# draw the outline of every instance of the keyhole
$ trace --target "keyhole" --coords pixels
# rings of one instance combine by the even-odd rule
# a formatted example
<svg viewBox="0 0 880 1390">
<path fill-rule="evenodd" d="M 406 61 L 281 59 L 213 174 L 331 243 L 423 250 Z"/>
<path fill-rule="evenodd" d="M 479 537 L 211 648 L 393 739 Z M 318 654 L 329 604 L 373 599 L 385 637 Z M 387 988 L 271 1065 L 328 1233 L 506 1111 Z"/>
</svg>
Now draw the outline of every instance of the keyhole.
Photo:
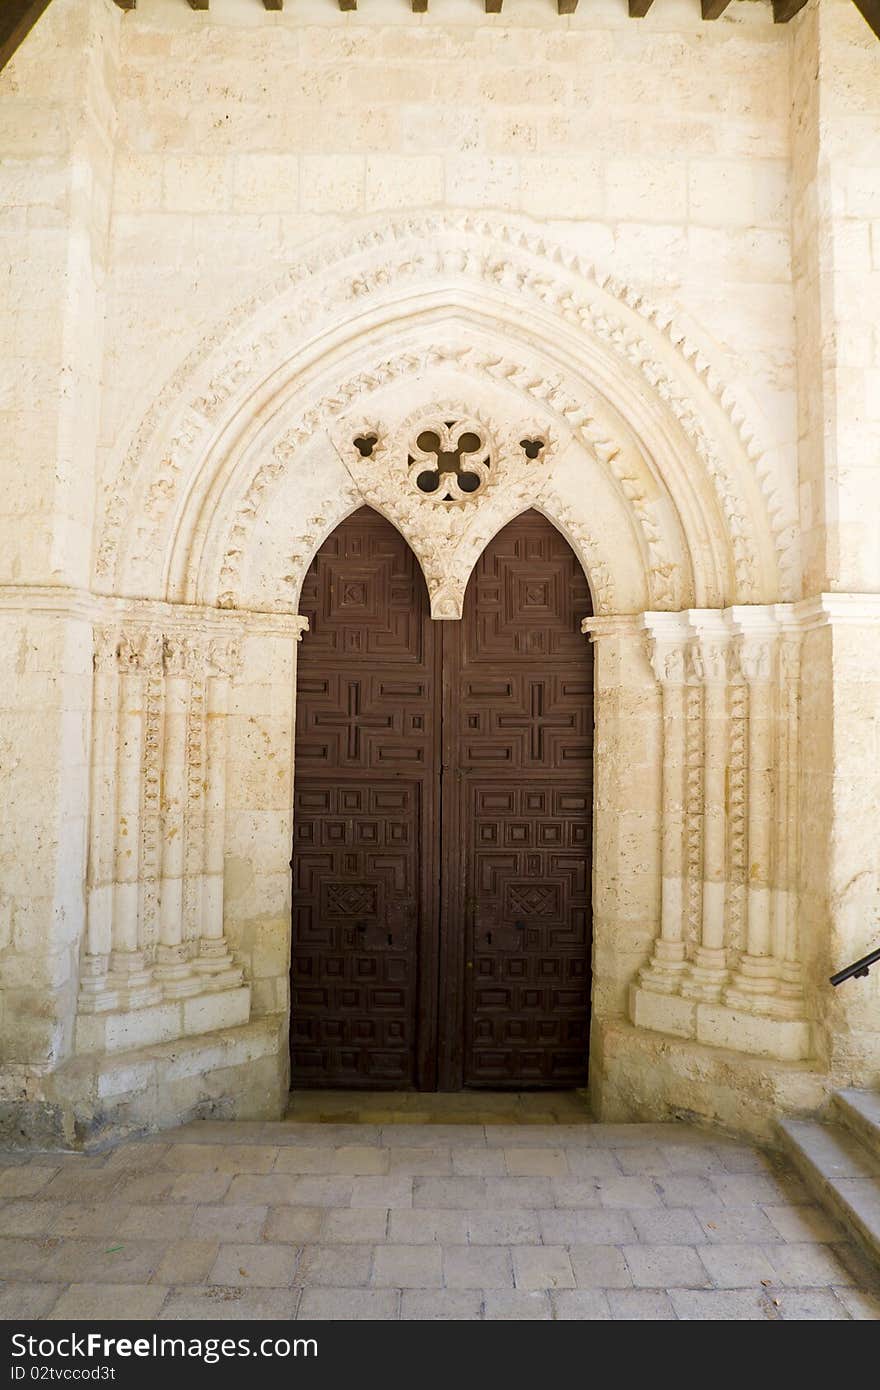
<svg viewBox="0 0 880 1390">
<path fill-rule="evenodd" d="M 393 941 L 392 934 L 388 933 L 387 939 L 387 943 L 389 947 L 393 945 Z"/>
<path fill-rule="evenodd" d="M 487 943 L 490 947 L 492 944 L 492 933 L 490 930 L 487 934 Z"/>
</svg>

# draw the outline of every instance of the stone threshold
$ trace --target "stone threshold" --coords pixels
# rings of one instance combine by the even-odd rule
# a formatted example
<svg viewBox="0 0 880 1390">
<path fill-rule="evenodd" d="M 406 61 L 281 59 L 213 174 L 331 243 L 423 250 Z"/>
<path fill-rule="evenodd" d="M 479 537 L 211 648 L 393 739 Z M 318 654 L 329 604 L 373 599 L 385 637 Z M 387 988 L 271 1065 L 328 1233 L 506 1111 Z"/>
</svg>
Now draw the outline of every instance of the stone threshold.
<svg viewBox="0 0 880 1390">
<path fill-rule="evenodd" d="M 308 1089 L 291 1091 L 287 1119 L 307 1123 L 344 1124 L 486 1124 L 523 1125 L 593 1124 L 586 1088 L 562 1091 L 506 1091 L 412 1092 Z"/>
</svg>

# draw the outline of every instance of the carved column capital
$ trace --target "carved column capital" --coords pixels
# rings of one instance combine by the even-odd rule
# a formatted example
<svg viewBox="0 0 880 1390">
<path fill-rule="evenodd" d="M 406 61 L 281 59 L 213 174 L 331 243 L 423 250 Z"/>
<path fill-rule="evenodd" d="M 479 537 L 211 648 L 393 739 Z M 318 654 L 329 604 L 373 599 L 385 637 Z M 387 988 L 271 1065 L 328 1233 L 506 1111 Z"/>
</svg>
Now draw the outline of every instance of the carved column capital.
<svg viewBox="0 0 880 1390">
<path fill-rule="evenodd" d="M 767 636 L 759 638 L 755 633 L 739 639 L 736 646 L 736 659 L 739 671 L 743 679 L 750 685 L 767 683 L 772 679 L 775 638 Z"/>
<path fill-rule="evenodd" d="M 160 668 L 162 661 L 162 633 L 156 629 L 127 626 L 122 631 L 118 651 L 119 666 L 122 671 L 137 671 L 144 672 Z"/>
<path fill-rule="evenodd" d="M 691 610 L 688 615 L 692 637 L 687 647 L 690 680 L 698 684 L 711 685 L 726 685 L 730 679 L 730 659 L 731 625 L 727 613 L 719 610 Z"/>
<path fill-rule="evenodd" d="M 95 627 L 93 637 L 93 666 L 96 671 L 105 671 L 116 672 L 119 668 L 119 655 L 121 639 L 121 631 L 118 625 L 100 625 Z"/>
<path fill-rule="evenodd" d="M 642 620 L 647 654 L 656 680 L 662 685 L 684 685 L 687 680 L 687 646 L 692 634 L 685 614 L 661 613 L 644 613 Z"/>
<path fill-rule="evenodd" d="M 202 637 L 187 634 L 171 633 L 163 637 L 163 662 L 165 673 L 172 677 L 196 678 L 204 673 L 206 658 L 206 642 Z"/>
<path fill-rule="evenodd" d="M 730 611 L 735 637 L 734 648 L 737 674 L 750 685 L 765 683 L 773 679 L 775 654 L 780 630 L 780 623 L 772 605 L 755 606 L 735 606 Z"/>
<path fill-rule="evenodd" d="M 688 647 L 689 667 L 692 679 L 698 683 L 709 685 L 727 685 L 730 677 L 730 638 L 725 635 L 698 636 Z"/>
<path fill-rule="evenodd" d="M 219 639 L 210 641 L 207 651 L 207 676 L 230 679 L 236 675 L 242 664 L 242 651 L 240 639 Z"/>
</svg>

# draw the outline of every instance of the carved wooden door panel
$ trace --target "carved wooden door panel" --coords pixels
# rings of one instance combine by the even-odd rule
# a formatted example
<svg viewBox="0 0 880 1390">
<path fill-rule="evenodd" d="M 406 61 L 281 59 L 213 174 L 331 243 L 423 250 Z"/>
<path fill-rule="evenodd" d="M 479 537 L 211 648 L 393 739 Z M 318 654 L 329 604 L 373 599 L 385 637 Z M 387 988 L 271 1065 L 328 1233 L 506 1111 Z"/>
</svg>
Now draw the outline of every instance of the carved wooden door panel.
<svg viewBox="0 0 880 1390">
<path fill-rule="evenodd" d="M 294 1086 L 434 1087 L 435 1075 L 437 861 L 439 772 L 439 634 L 429 615 L 426 589 L 416 560 L 395 528 L 367 508 L 345 521 L 323 545 L 305 580 L 300 609 L 311 622 L 299 654 L 295 763 L 291 1047 Z"/>
<path fill-rule="evenodd" d="M 442 1086 L 572 1086 L 586 1083 L 590 996 L 593 687 L 591 647 L 580 632 L 581 619 L 591 611 L 588 585 L 575 556 L 551 523 L 531 511 L 507 526 L 485 550 L 470 581 L 462 623 L 444 623 L 444 850 L 441 978 L 448 983 L 440 1014 L 457 1022 L 440 1034 Z"/>
</svg>

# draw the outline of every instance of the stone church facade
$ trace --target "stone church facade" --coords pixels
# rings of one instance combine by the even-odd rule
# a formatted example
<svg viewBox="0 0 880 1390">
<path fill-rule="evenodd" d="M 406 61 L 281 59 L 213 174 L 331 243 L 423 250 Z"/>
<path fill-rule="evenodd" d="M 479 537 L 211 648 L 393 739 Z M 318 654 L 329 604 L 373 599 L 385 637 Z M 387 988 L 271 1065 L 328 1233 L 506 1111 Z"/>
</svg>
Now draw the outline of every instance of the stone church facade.
<svg viewBox="0 0 880 1390">
<path fill-rule="evenodd" d="M 207 14 L 176 0 L 54 0 L 0 76 L 4 262 L 0 587 L 3 711 L 0 733 L 0 1111 L 5 1139 L 24 1144 L 83 1143 L 196 1115 L 279 1116 L 289 1088 L 290 987 L 298 662 L 320 676 L 301 596 L 327 548 L 357 517 L 380 517 L 413 555 L 432 633 L 462 631 L 482 556 L 523 516 L 565 540 L 590 590 L 581 639 L 593 668 L 591 855 L 580 854 L 592 915 L 588 1088 L 596 1115 L 611 1120 L 690 1115 L 765 1138 L 780 1114 L 819 1112 L 833 1087 L 880 1080 L 880 972 L 835 993 L 827 976 L 877 944 L 880 883 L 880 45 L 851 0 L 811 0 L 785 25 L 762 3 L 737 0 L 711 25 L 682 0 L 659 0 L 643 20 L 604 0 L 562 17 L 535 0 L 487 16 L 448 0 L 419 15 L 380 0 L 347 14 L 314 0 L 272 14 L 246 0 L 213 0 Z M 517 651 L 517 606 L 546 601 L 538 581 L 512 590 L 504 621 Z M 345 601 L 375 619 L 358 566 Z M 521 915 L 538 912 L 537 890 L 518 889 Z M 351 655 L 352 671 L 376 661 L 379 647 Z M 354 738 L 359 715 L 333 713 Z"/>
</svg>

